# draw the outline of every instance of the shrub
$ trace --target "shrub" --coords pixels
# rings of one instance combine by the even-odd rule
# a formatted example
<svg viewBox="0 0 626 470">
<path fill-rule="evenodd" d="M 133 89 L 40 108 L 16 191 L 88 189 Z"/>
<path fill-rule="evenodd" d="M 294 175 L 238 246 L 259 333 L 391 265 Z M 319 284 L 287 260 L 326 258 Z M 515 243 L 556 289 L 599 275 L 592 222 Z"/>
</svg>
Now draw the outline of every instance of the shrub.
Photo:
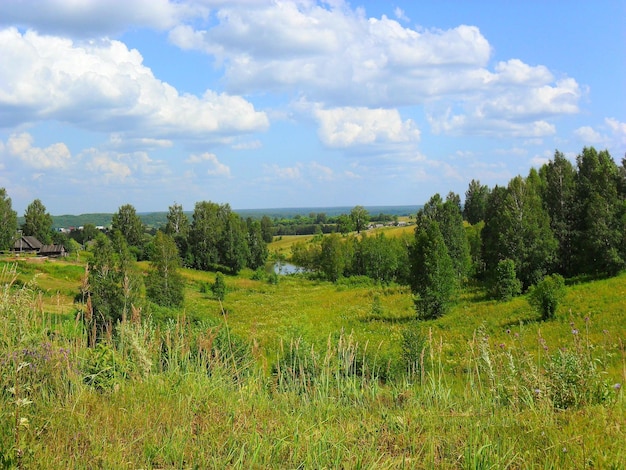
<svg viewBox="0 0 626 470">
<path fill-rule="evenodd" d="M 547 276 L 530 290 L 528 300 L 532 307 L 536 309 L 541 316 L 543 320 L 548 320 L 554 317 L 559 304 L 565 295 L 565 286 L 563 277 L 557 274 L 553 275 Z"/>
<path fill-rule="evenodd" d="M 506 301 L 510 300 L 521 293 L 522 284 L 517 278 L 515 268 L 515 264 L 513 260 L 507 259 L 499 262 L 496 268 L 496 272 L 492 290 L 493 297 L 500 301 Z"/>
<path fill-rule="evenodd" d="M 211 290 L 214 296 L 218 300 L 223 301 L 225 297 L 226 293 L 226 285 L 224 276 L 221 272 L 217 272 L 215 282 L 211 286 Z"/>
<path fill-rule="evenodd" d="M 401 346 L 402 350 L 402 359 L 409 377 L 416 377 L 422 375 L 424 371 L 424 359 L 428 346 L 428 338 L 423 335 L 419 330 L 413 327 L 409 327 L 402 332 L 402 342 Z"/>
</svg>

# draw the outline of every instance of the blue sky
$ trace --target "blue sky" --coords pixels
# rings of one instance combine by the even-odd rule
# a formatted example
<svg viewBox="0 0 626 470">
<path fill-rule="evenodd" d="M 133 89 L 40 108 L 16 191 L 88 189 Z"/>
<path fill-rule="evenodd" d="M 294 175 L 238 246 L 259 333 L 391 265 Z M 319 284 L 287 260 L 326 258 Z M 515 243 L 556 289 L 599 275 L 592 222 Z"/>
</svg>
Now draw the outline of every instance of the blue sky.
<svg viewBox="0 0 626 470">
<path fill-rule="evenodd" d="M 203 199 L 231 205 L 235 209 L 256 208 L 423 204 L 432 194 L 454 191 L 463 196 L 471 178 L 494 187 L 547 161 L 557 149 L 573 160 L 585 145 L 609 150 L 619 164 L 626 151 L 626 3 L 621 1 L 451 1 L 178 0 L 49 0 L 31 1 L 5 0 L 0 3 L 0 187 L 5 187 L 19 215 L 38 197 L 53 215 L 113 211 L 130 202 L 139 212 L 164 211 L 176 201 L 188 210 Z"/>
</svg>

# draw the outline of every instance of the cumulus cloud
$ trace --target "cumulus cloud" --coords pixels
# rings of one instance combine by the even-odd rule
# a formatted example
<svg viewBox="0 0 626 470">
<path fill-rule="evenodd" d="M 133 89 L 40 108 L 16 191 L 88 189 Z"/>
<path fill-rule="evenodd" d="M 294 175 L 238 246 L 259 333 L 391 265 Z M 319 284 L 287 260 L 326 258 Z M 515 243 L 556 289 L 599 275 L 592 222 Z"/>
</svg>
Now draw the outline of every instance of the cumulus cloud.
<svg viewBox="0 0 626 470">
<path fill-rule="evenodd" d="M 187 163 L 196 164 L 204 163 L 208 165 L 207 175 L 215 176 L 221 176 L 230 177 L 230 168 L 226 165 L 220 162 L 215 154 L 207 152 L 200 154 L 192 154 L 186 161 Z"/>
<path fill-rule="evenodd" d="M 490 70 L 491 45 L 476 26 L 462 25 L 444 30 L 420 30 L 407 27 L 388 17 L 368 18 L 363 9 L 351 9 L 346 2 L 287 1 L 255 4 L 246 9 L 225 5 L 216 9 L 214 27 L 197 30 L 188 25 L 181 25 L 170 31 L 170 40 L 181 48 L 201 50 L 213 56 L 224 67 L 227 88 L 236 93 L 277 91 L 293 93 L 329 108 L 389 108 L 425 104 L 435 131 L 458 134 L 474 132 L 507 136 L 542 136 L 554 134 L 554 127 L 545 120 L 557 115 L 577 113 L 582 91 L 573 78 L 556 79 L 546 66 L 527 64 L 516 58 L 499 62 Z M 436 111 L 452 103 L 463 103 L 463 108 L 452 122 Z M 394 13 L 398 19 L 404 20 L 404 13 L 397 8 Z"/>
<path fill-rule="evenodd" d="M 269 124 L 266 115 L 255 110 L 252 104 L 241 97 L 207 91 L 201 96 L 180 93 L 172 86 L 155 78 L 151 70 L 142 64 L 143 58 L 137 50 L 130 50 L 120 41 L 105 40 L 76 43 L 68 39 L 40 35 L 32 30 L 23 34 L 13 27 L 0 31 L 0 54 L 3 58 L 3 66 L 0 70 L 0 125 L 9 126 L 42 120 L 60 120 L 88 129 L 123 133 L 128 135 L 141 134 L 142 138 L 168 139 L 172 138 L 209 139 L 213 136 L 219 136 L 265 130 Z"/>
<path fill-rule="evenodd" d="M 67 146 L 63 143 L 55 143 L 45 148 L 33 147 L 34 138 L 29 134 L 24 132 L 20 134 L 14 134 L 9 137 L 6 147 L 9 154 L 18 158 L 28 166 L 39 169 L 62 169 L 67 167 L 71 160 L 71 154 Z"/>
<path fill-rule="evenodd" d="M 132 172 L 128 164 L 124 162 L 125 155 L 112 152 L 102 152 L 94 148 L 90 148 L 83 152 L 83 156 L 88 159 L 86 166 L 89 170 L 101 176 L 106 181 L 123 181 L 130 177 Z"/>
<path fill-rule="evenodd" d="M 357 107 L 349 107 L 329 109 L 322 109 L 318 107 L 313 112 L 320 125 L 319 134 L 322 141 L 330 147 L 343 147 L 384 142 L 392 143 L 414 141 L 419 140 L 420 133 L 415 124 L 411 119 L 403 121 L 398 111 L 394 109 L 372 109 Z"/>
<path fill-rule="evenodd" d="M 604 141 L 605 139 L 600 133 L 595 130 L 590 126 L 584 126 L 575 130 L 574 133 L 579 139 L 586 143 L 591 144 L 598 144 Z"/>
<path fill-rule="evenodd" d="M 178 2 L 166 0 L 76 0 L 72 1 L 62 0 L 38 0 L 36 4 L 17 0 L 6 0 L 0 3 L 0 25 L 18 25 L 43 32 L 78 37 L 104 36 L 121 32 L 131 27 L 147 27 L 165 31 L 186 19 L 208 15 L 208 8 L 197 2 Z"/>
</svg>

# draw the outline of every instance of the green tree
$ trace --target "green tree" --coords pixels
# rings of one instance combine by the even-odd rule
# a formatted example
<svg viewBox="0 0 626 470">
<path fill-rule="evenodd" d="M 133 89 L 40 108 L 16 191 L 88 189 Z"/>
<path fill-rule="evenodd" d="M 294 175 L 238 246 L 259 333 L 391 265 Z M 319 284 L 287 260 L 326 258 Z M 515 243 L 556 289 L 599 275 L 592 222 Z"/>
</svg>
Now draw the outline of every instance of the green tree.
<svg viewBox="0 0 626 470">
<path fill-rule="evenodd" d="M 271 243 L 273 240 L 273 236 L 274 232 L 272 220 L 266 215 L 264 215 L 261 220 L 261 228 L 263 239 L 266 243 Z"/>
<path fill-rule="evenodd" d="M 83 226 L 82 233 L 82 238 L 81 243 L 84 243 L 83 244 L 95 239 L 100 232 L 99 231 L 94 224 L 88 223 L 87 223 Z"/>
<path fill-rule="evenodd" d="M 17 220 L 17 213 L 12 208 L 12 201 L 4 188 L 0 188 L 0 251 L 11 249 L 16 235 L 18 225 Z"/>
<path fill-rule="evenodd" d="M 586 149 L 577 157 L 576 200 L 575 210 L 576 214 L 574 244 L 576 265 L 581 272 L 592 274 L 614 274 L 624 267 L 624 248 L 622 244 L 624 237 L 624 200 L 620 196 L 620 171 L 608 151 L 598 152 L 592 147 Z"/>
<path fill-rule="evenodd" d="M 190 231 L 190 250 L 193 256 L 195 268 L 202 270 L 208 270 L 216 266 L 220 262 L 219 249 L 219 242 L 222 236 L 224 229 L 226 215 L 230 207 L 221 206 L 212 202 L 203 201 L 196 203 L 193 215 L 193 219 Z"/>
<path fill-rule="evenodd" d="M 220 272 L 217 271 L 215 281 L 211 286 L 211 290 L 215 298 L 220 301 L 224 300 L 227 290 L 225 279 L 224 275 Z"/>
<path fill-rule="evenodd" d="M 480 181 L 472 179 L 469 185 L 468 189 L 465 193 L 465 202 L 463 210 L 464 219 L 473 225 L 483 220 L 484 220 L 488 197 L 490 192 L 488 186 L 480 184 Z"/>
<path fill-rule="evenodd" d="M 133 251 L 138 259 L 144 259 L 144 236 L 145 228 L 133 205 L 127 204 L 120 207 L 116 213 L 112 216 L 112 231 L 119 230 L 124 237 L 128 245 L 134 248 Z"/>
<path fill-rule="evenodd" d="M 246 266 L 250 257 L 250 253 L 248 245 L 248 238 L 247 225 L 237 213 L 229 212 L 226 217 L 224 228 L 222 232 L 218 247 L 219 247 L 219 260 L 220 264 L 227 267 L 233 274 L 237 274 L 240 270 Z"/>
<path fill-rule="evenodd" d="M 391 283 L 396 277 L 400 261 L 394 240 L 387 238 L 384 233 L 380 233 L 374 236 L 369 236 L 364 235 L 358 246 L 357 253 L 358 262 L 361 266 L 360 273 L 378 281 L 384 283 Z"/>
<path fill-rule="evenodd" d="M 39 240 L 42 244 L 50 244 L 51 242 L 53 221 L 51 216 L 47 211 L 41 200 L 35 199 L 27 208 L 24 215 L 24 222 L 22 226 L 23 235 L 28 236 L 33 236 Z"/>
<path fill-rule="evenodd" d="M 262 230 L 261 223 L 257 220 L 250 219 L 247 224 L 248 228 L 248 239 L 249 257 L 248 266 L 252 269 L 256 269 L 265 265 L 268 257 L 268 252 L 267 245 L 264 240 Z"/>
<path fill-rule="evenodd" d="M 470 249 L 459 204 L 459 199 L 456 194 L 450 193 L 444 202 L 439 194 L 435 194 L 425 205 L 423 209 L 418 213 L 417 218 L 418 222 L 425 219 L 431 220 L 437 222 L 445 243 L 449 255 L 452 260 L 457 278 L 460 282 L 465 278 L 471 265 Z"/>
<path fill-rule="evenodd" d="M 177 247 L 174 240 L 171 236 L 159 231 L 154 238 L 151 251 L 151 270 L 148 274 L 146 281 L 146 293 L 149 299 L 161 306 L 173 307 L 177 307 L 181 306 L 184 300 L 184 283 L 182 277 L 177 270 L 180 268 L 181 263 Z"/>
<path fill-rule="evenodd" d="M 483 228 L 481 232 L 481 244 L 482 260 L 487 274 L 492 274 L 500 261 L 507 258 L 506 249 L 504 242 L 505 232 L 504 221 L 501 215 L 504 210 L 507 193 L 507 189 L 496 185 L 490 193 L 488 197 Z"/>
<path fill-rule="evenodd" d="M 499 262 L 496 269 L 494 282 L 492 288 L 494 297 L 500 301 L 507 301 L 520 294 L 521 292 L 522 284 L 517 278 L 514 261 L 507 259 Z"/>
<path fill-rule="evenodd" d="M 352 225 L 357 231 L 359 233 L 366 228 L 370 217 L 369 213 L 363 206 L 357 205 L 352 209 L 350 214 L 350 218 L 352 222 Z"/>
<path fill-rule="evenodd" d="M 452 305 L 458 289 L 458 281 L 453 264 L 437 222 L 426 217 L 422 217 L 416 229 L 415 242 L 412 252 L 412 273 L 411 286 L 418 317 L 422 319 L 433 319 L 441 316 L 448 312 Z"/>
<path fill-rule="evenodd" d="M 548 320 L 554 318 L 559 305 L 565 295 L 565 285 L 563 277 L 557 274 L 546 277 L 530 290 L 528 300 L 532 307 L 536 309 L 538 313 L 540 313 L 543 320 Z"/>
<path fill-rule="evenodd" d="M 550 225 L 558 244 L 557 258 L 555 267 L 562 275 L 571 275 L 575 273 L 573 263 L 574 245 L 573 247 L 574 236 L 576 176 L 576 170 L 560 151 L 556 151 L 553 160 L 541 167 L 539 174 L 542 180 L 541 197 L 545 208 L 550 218 Z"/>
<path fill-rule="evenodd" d="M 129 262 L 120 258 L 120 250 L 116 251 L 111 240 L 103 234 L 99 234 L 95 240 L 92 250 L 93 256 L 88 266 L 89 276 L 88 275 L 89 293 L 88 307 L 85 317 L 89 334 L 89 342 L 91 346 L 106 333 L 113 334 L 115 325 L 124 318 L 127 297 L 124 286 L 127 273 L 124 268 Z M 126 251 L 121 250 L 122 257 Z M 125 243 L 123 238 L 120 234 L 120 239 Z"/>
<path fill-rule="evenodd" d="M 175 203 L 168 208 L 167 221 L 165 229 L 165 233 L 175 238 L 179 236 L 183 237 L 187 237 L 189 232 L 189 220 L 186 214 L 184 213 L 182 205 Z"/>
<path fill-rule="evenodd" d="M 352 218 L 349 215 L 344 214 L 337 216 L 337 221 L 338 231 L 343 234 L 347 234 L 355 230 Z"/>
<path fill-rule="evenodd" d="M 335 282 L 341 277 L 343 276 L 344 271 L 349 264 L 346 254 L 346 247 L 340 235 L 333 233 L 323 238 L 321 245 L 320 259 L 319 264 L 322 272 L 328 280 Z"/>
</svg>

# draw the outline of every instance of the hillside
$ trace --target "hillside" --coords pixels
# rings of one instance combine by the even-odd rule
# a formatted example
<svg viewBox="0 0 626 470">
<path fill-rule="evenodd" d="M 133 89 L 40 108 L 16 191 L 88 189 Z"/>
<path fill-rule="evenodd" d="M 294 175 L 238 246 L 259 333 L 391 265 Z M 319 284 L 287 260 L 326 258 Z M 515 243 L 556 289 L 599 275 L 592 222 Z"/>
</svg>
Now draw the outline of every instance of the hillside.
<svg viewBox="0 0 626 470">
<path fill-rule="evenodd" d="M 12 390 L 20 405 L 7 393 L 1 401 L 0 458 L 10 466 L 58 468 L 87 467 L 95 462 L 104 467 L 168 468 L 172 467 L 303 468 L 532 468 L 622 468 L 626 463 L 625 442 L 626 403 L 620 388 L 626 381 L 625 325 L 626 273 L 614 278 L 571 285 L 554 321 L 540 322 L 523 297 L 504 303 L 485 300 L 481 290 L 467 290 L 450 313 L 438 320 L 417 322 L 409 290 L 398 286 L 384 288 L 360 279 L 335 284 L 288 276 L 273 285 L 247 271 L 226 278 L 228 292 L 222 305 L 202 287 L 215 281 L 215 274 L 185 269 L 186 297 L 184 309 L 174 310 L 145 306 L 139 316 L 121 328 L 119 340 L 87 349 L 76 297 L 84 271 L 84 262 L 22 260 L 5 264 L 1 278 L 3 286 L 17 275 L 13 289 L 3 288 L 0 353 L 6 364 L 0 376 L 4 390 Z M 144 262 L 137 267 L 144 272 L 150 267 Z M 34 365 L 20 370 L 20 361 Z"/>
</svg>

